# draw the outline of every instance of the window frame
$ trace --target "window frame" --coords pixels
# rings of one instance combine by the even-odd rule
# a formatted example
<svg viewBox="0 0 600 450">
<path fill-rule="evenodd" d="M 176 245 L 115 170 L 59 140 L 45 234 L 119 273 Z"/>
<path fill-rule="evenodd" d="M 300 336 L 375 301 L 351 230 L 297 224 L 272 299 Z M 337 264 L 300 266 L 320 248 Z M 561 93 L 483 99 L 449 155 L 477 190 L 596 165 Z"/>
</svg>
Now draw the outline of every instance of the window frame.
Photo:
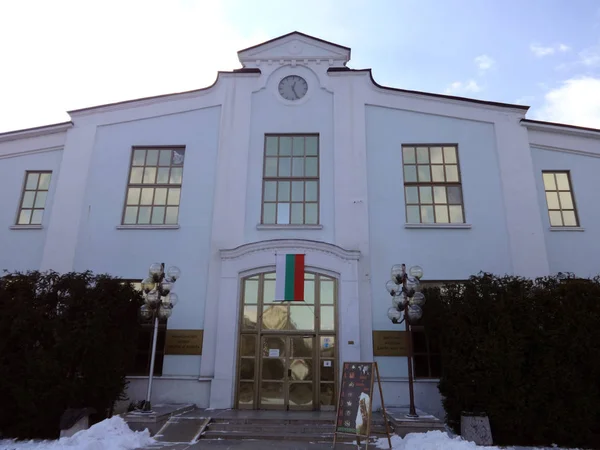
<svg viewBox="0 0 600 450">
<path fill-rule="evenodd" d="M 438 226 L 453 225 L 466 225 L 466 216 L 463 185 L 459 147 L 458 143 L 447 143 L 402 143 L 401 148 L 402 174 L 403 186 L 403 193 L 405 208 L 405 224 L 410 225 L 434 225 Z M 456 163 L 445 163 L 445 155 L 442 164 L 432 164 L 444 166 L 444 176 L 446 179 L 445 170 L 447 165 L 457 165 L 457 171 L 458 181 L 433 181 L 431 157 L 431 147 L 451 147 L 455 148 Z M 461 201 L 460 203 L 462 218 L 461 222 L 452 222 L 451 219 L 449 206 L 454 206 L 459 204 L 452 204 L 448 203 L 447 187 L 459 187 Z M 428 150 L 428 162 L 430 181 L 418 181 L 417 147 L 426 147 Z M 415 149 L 415 163 L 410 165 L 414 165 L 417 169 L 417 181 L 406 181 L 405 170 L 404 149 L 411 147 Z M 419 187 L 432 187 L 432 204 L 421 203 Z M 446 188 L 446 203 L 435 203 L 434 186 L 442 186 Z M 445 205 L 448 212 L 448 222 L 438 222 L 435 207 L 437 205 Z M 418 203 L 408 205 L 406 191 L 406 187 L 416 187 L 418 194 Z M 423 222 L 421 206 L 432 206 L 433 212 L 433 222 Z M 413 222 L 409 221 L 408 206 L 419 206 L 419 222 Z"/>
<path fill-rule="evenodd" d="M 320 154 L 321 150 L 320 141 L 320 133 L 265 133 L 263 143 L 263 158 L 261 184 L 261 197 L 260 226 L 293 227 L 312 227 L 320 225 L 320 211 L 321 201 L 320 176 L 321 162 Z M 301 177 L 290 176 L 266 176 L 267 150 L 267 141 L 269 137 L 289 137 L 293 139 L 295 137 L 316 137 L 317 143 L 317 173 L 316 177 L 309 177 L 305 174 Z M 275 183 L 284 182 L 290 182 L 290 201 L 279 201 L 277 198 L 279 190 L 279 185 L 277 184 L 276 198 L 274 202 L 270 201 L 265 203 L 275 204 L 275 223 L 267 223 L 264 221 L 265 199 L 265 183 L 270 181 Z M 291 199 L 291 183 L 295 181 L 304 183 L 304 190 L 302 202 L 293 202 Z M 292 223 L 292 210 L 291 205 L 295 203 L 301 203 L 303 206 L 303 223 Z M 317 185 L 317 197 L 316 201 L 306 201 L 306 181 L 316 181 Z M 279 203 L 286 203 L 290 205 L 290 210 L 288 216 L 288 223 L 277 223 Z M 306 204 L 317 204 L 317 215 L 315 223 L 306 223 Z M 279 154 L 279 140 L 278 142 L 278 152 L 276 157 L 278 162 L 278 169 L 281 156 Z M 306 161 L 306 145 L 303 157 Z M 293 149 L 290 155 L 291 160 L 293 157 Z"/>
<path fill-rule="evenodd" d="M 39 227 L 43 226 L 44 214 L 46 211 L 46 207 L 52 181 L 53 170 L 25 170 L 24 178 L 22 183 L 21 192 L 14 222 L 14 227 Z M 39 190 L 39 176 L 35 191 L 27 190 L 27 181 L 30 174 L 38 174 L 38 176 L 42 174 L 50 174 L 50 179 L 47 190 Z M 32 208 L 23 208 L 23 202 L 26 192 L 35 192 Z M 35 202 L 38 192 L 46 192 L 46 199 L 43 208 L 35 208 Z M 33 211 L 29 219 L 29 223 L 25 224 L 19 223 L 20 216 L 23 209 L 29 210 Z M 34 209 L 40 209 L 43 211 L 41 220 L 39 224 L 32 224 L 31 221 Z"/>
<path fill-rule="evenodd" d="M 551 228 L 557 228 L 561 229 L 566 228 L 576 228 L 581 226 L 577 205 L 574 193 L 574 187 L 572 181 L 570 170 L 542 170 L 542 182 L 544 197 L 548 218 L 548 222 Z M 568 192 L 571 198 L 571 201 L 573 205 L 573 209 L 563 209 L 560 197 L 560 192 Z M 569 184 L 569 190 L 567 191 L 559 189 L 556 177 L 556 174 L 564 174 L 567 176 L 567 180 Z M 551 209 L 548 203 L 547 192 L 553 192 L 557 194 L 559 206 L 559 209 Z M 573 211 L 575 218 L 575 225 L 565 225 L 564 220 L 563 211 Z M 553 175 L 554 183 L 556 189 L 547 190 L 544 178 L 545 173 Z M 550 215 L 550 211 L 558 211 L 561 215 L 561 225 L 553 225 Z"/>
<path fill-rule="evenodd" d="M 130 151 L 129 166 L 128 170 L 122 209 L 121 220 L 119 227 L 178 227 L 181 210 L 181 199 L 183 191 L 183 180 L 185 165 L 185 161 L 186 145 L 133 145 Z M 182 171 L 181 180 L 179 184 L 150 183 L 146 184 L 142 183 L 131 183 L 131 174 L 134 167 L 133 162 L 136 150 L 158 150 L 160 159 L 160 150 L 183 150 L 184 156 L 184 160 L 181 166 Z M 166 208 L 169 204 L 165 204 L 165 216 L 161 224 L 152 224 L 152 211 L 155 206 L 163 206 L 154 204 L 155 191 L 153 195 L 152 205 L 142 205 L 139 203 L 136 205 L 128 205 L 128 196 L 130 188 L 140 188 L 140 203 L 141 201 L 141 189 L 146 188 L 167 188 L 167 203 L 168 201 L 168 188 L 179 188 L 180 192 L 177 215 L 177 221 L 174 223 L 165 223 L 166 215 Z M 139 208 L 142 206 L 151 206 L 150 223 L 139 223 Z M 125 223 L 125 217 L 128 206 L 137 206 L 138 210 L 135 223 Z M 144 165 L 135 167 L 156 167 L 157 169 L 162 166 L 147 166 L 144 160 Z M 171 162 L 168 168 L 176 167 Z"/>
</svg>

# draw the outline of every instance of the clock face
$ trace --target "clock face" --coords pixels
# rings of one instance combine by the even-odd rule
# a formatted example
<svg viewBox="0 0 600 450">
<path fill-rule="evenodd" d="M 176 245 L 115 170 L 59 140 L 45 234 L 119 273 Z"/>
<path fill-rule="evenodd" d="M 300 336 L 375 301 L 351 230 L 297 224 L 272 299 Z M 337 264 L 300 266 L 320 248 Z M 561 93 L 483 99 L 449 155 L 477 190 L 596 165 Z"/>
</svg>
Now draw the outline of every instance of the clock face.
<svg viewBox="0 0 600 450">
<path fill-rule="evenodd" d="M 290 101 L 294 101 L 300 99 L 306 95 L 308 88 L 308 84 L 302 77 L 295 75 L 291 75 L 287 76 L 280 81 L 278 88 L 280 95 L 285 99 Z"/>
</svg>

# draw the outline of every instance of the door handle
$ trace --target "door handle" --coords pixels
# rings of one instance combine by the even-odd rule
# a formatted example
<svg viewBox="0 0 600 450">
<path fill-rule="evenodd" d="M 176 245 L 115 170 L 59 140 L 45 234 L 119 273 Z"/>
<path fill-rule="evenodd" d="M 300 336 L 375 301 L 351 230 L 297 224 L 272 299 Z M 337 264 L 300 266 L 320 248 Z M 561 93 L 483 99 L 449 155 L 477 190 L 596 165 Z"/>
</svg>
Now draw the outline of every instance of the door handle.
<svg viewBox="0 0 600 450">
<path fill-rule="evenodd" d="M 288 378 L 291 378 L 292 376 L 292 370 L 290 367 L 288 370 Z"/>
</svg>

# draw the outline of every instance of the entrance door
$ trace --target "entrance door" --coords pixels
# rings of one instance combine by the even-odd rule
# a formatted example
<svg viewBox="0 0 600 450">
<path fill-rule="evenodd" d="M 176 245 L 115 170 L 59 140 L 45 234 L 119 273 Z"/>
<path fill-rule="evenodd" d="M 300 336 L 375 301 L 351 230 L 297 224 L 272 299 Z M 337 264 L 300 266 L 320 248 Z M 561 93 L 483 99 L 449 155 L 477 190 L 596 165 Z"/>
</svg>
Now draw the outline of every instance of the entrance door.
<svg viewBox="0 0 600 450">
<path fill-rule="evenodd" d="M 262 336 L 260 362 L 259 409 L 310 410 L 314 409 L 315 395 L 315 378 L 314 368 L 316 335 L 269 335 Z"/>
</svg>

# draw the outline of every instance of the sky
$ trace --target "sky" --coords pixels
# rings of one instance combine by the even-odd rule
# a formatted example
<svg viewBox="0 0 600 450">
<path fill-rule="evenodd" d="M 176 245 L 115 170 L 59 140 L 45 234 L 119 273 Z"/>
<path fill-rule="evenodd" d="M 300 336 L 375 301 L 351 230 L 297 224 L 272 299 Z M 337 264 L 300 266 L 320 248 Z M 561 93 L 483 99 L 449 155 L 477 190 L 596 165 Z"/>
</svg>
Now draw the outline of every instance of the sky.
<svg viewBox="0 0 600 450">
<path fill-rule="evenodd" d="M 352 48 L 351 69 L 371 68 L 377 83 L 398 88 L 454 95 L 531 106 L 527 118 L 600 128 L 600 0 L 160 0 L 0 0 L 0 132 L 71 120 L 66 111 L 106 103 L 202 88 L 215 82 L 217 71 L 238 69 L 237 51 L 295 30 Z"/>
</svg>

